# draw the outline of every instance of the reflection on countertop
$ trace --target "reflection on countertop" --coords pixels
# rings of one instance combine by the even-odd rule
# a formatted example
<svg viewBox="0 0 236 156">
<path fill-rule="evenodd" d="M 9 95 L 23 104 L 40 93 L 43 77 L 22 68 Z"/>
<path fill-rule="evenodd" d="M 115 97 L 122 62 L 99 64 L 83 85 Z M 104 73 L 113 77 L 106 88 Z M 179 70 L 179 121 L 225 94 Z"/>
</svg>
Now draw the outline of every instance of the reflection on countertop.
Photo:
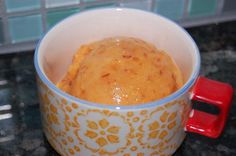
<svg viewBox="0 0 236 156">
<path fill-rule="evenodd" d="M 48 143 L 44 136 L 42 131 L 40 118 L 39 105 L 37 94 L 37 89 L 35 81 L 35 72 L 33 64 L 33 52 L 24 52 L 10 55 L 0 55 L 0 156 L 57 156 L 57 154 Z M 198 45 L 201 52 L 202 61 L 201 74 L 209 78 L 230 83 L 236 89 L 236 40 L 236 21 L 232 22 L 218 24 L 198 27 L 187 29 Z M 236 96 L 234 93 L 234 100 L 225 130 L 220 138 L 216 139 L 211 139 L 194 134 L 188 134 L 182 145 L 174 155 L 175 156 L 231 156 L 236 155 L 236 146 L 235 142 L 236 138 Z M 203 106 L 195 106 L 196 107 L 203 107 L 200 109 L 210 109 Z"/>
</svg>

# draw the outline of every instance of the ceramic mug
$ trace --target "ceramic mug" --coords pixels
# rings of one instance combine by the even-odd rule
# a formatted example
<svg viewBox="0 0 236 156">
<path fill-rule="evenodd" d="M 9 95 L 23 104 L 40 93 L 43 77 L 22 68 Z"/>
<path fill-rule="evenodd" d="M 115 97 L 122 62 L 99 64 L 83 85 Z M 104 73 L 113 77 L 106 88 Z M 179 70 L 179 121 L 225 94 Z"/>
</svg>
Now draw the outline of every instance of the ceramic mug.
<svg viewBox="0 0 236 156">
<path fill-rule="evenodd" d="M 64 156 L 70 155 L 89 156 L 105 155 L 120 156 L 153 156 L 151 155 L 163 156 L 172 155 L 180 145 L 184 139 L 187 131 L 201 134 L 210 137 L 215 138 L 219 136 L 225 124 L 231 101 L 233 91 L 231 86 L 227 84 L 199 77 L 200 61 L 199 51 L 195 43 L 186 31 L 173 22 L 165 18 L 155 14 L 139 10 L 123 8 L 111 8 L 107 9 L 100 9 L 88 11 L 76 14 L 64 20 L 52 28 L 40 41 L 35 53 L 35 66 L 38 77 L 38 84 L 43 127 L 44 132 L 49 142 L 57 152 Z M 167 97 L 160 100 L 135 106 L 111 106 L 103 105 L 79 99 L 65 93 L 57 88 L 54 84 L 61 80 L 71 62 L 73 55 L 81 45 L 105 38 L 116 36 L 125 36 L 139 38 L 146 41 L 167 52 L 176 62 L 183 74 L 185 83 L 182 88 Z M 220 109 L 220 113 L 215 115 L 200 111 L 191 109 L 191 100 L 197 100 L 214 105 Z"/>
</svg>

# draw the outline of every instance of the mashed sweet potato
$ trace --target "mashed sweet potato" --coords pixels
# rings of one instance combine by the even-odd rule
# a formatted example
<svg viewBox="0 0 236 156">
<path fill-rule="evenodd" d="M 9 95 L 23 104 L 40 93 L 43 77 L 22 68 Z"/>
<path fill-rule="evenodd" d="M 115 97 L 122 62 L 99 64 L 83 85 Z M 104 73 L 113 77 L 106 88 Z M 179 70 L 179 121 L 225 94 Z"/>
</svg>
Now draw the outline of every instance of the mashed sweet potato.
<svg viewBox="0 0 236 156">
<path fill-rule="evenodd" d="M 116 105 L 133 105 L 145 103 L 161 99 L 171 94 L 180 88 L 183 84 L 183 79 L 179 69 L 171 57 L 166 52 L 156 49 L 154 46 L 139 39 L 124 37 L 116 37 L 112 38 L 107 38 L 103 40 L 91 43 L 86 45 L 82 45 L 75 54 L 72 63 L 69 68 L 67 73 L 61 82 L 56 85 L 64 91 L 72 95 L 81 99 L 101 104 Z"/>
</svg>

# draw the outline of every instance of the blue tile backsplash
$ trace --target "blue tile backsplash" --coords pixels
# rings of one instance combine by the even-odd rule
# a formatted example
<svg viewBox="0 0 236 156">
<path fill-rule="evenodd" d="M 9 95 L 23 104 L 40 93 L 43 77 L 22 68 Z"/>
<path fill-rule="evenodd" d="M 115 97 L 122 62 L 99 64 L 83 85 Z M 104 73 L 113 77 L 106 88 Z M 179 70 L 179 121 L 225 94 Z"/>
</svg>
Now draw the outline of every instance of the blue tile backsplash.
<svg viewBox="0 0 236 156">
<path fill-rule="evenodd" d="M 138 9 L 151 11 L 152 5 L 152 1 L 150 0 L 140 0 L 136 1 L 125 1 L 120 4 L 121 7 L 125 7 Z"/>
<path fill-rule="evenodd" d="M 72 14 L 86 10 L 103 7 L 125 7 L 139 9 L 152 12 L 166 17 L 176 22 L 185 27 L 195 26 L 199 25 L 236 19 L 236 0 L 0 0 L 0 54 L 4 53 L 15 52 L 19 49 L 31 50 L 34 49 L 39 38 L 50 28 L 58 22 Z"/>
<path fill-rule="evenodd" d="M 195 17 L 196 16 L 205 16 L 214 15 L 216 12 L 217 4 L 217 0 L 190 0 L 189 7 L 189 16 Z"/>
<path fill-rule="evenodd" d="M 98 0 L 81 0 L 86 3 L 87 2 L 96 2 Z"/>
<path fill-rule="evenodd" d="M 41 4 L 40 0 L 5 0 L 5 3 L 7 12 L 25 11 L 28 10 L 39 9 L 41 5 Z"/>
<path fill-rule="evenodd" d="M 62 6 L 73 5 L 77 4 L 81 1 L 79 0 L 44 0 L 46 1 L 45 4 L 46 2 L 46 7 L 49 8 Z"/>
<path fill-rule="evenodd" d="M 88 5 L 85 6 L 85 8 L 86 10 L 98 8 L 112 7 L 116 7 L 117 6 L 116 3 L 112 2 L 109 2 L 109 1 L 105 3 L 99 3 Z"/>
<path fill-rule="evenodd" d="M 65 10 L 53 11 L 47 13 L 46 18 L 47 26 L 46 24 L 48 30 L 50 28 L 54 25 L 63 19 L 75 13 L 79 12 L 79 9 L 69 9 Z"/>
<path fill-rule="evenodd" d="M 173 20 L 177 20 L 181 18 L 182 18 L 184 11 L 185 0 L 156 0 L 155 11 L 160 14 L 169 18 Z"/>
<path fill-rule="evenodd" d="M 31 16 L 27 16 L 13 17 L 9 18 L 8 22 L 9 24 L 9 28 L 11 40 L 12 43 L 22 42 L 25 41 L 29 41 L 39 39 L 43 32 L 42 30 L 42 26 L 41 15 L 29 15 Z"/>
</svg>

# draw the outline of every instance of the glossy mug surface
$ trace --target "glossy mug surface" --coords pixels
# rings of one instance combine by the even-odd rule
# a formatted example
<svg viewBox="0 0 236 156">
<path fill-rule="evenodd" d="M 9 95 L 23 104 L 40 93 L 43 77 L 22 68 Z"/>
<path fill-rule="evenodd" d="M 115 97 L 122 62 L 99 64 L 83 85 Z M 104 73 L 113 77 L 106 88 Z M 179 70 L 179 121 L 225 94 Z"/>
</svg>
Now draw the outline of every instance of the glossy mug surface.
<svg viewBox="0 0 236 156">
<path fill-rule="evenodd" d="M 185 128 L 191 109 L 190 90 L 198 77 L 200 65 L 200 58 L 198 49 L 192 38 L 181 28 L 174 23 L 158 15 L 134 9 L 118 8 L 112 8 L 110 9 L 101 9 L 84 12 L 74 15 L 64 20 L 51 29 L 43 38 L 38 45 L 35 55 L 35 65 L 38 76 L 38 84 L 43 127 L 45 135 L 50 143 L 57 152 L 64 156 L 68 155 L 91 156 L 103 155 L 122 156 L 150 156 L 154 155 L 161 156 L 172 155 L 180 145 L 184 139 L 185 135 Z M 146 41 L 167 52 L 176 62 L 183 74 L 185 82 L 184 86 L 176 92 L 163 99 L 149 103 L 135 106 L 106 106 L 78 99 L 67 94 L 58 89 L 54 84 L 62 79 L 72 59 L 73 55 L 81 45 L 87 43 L 105 38 L 115 36 L 125 36 L 139 38 Z"/>
</svg>

